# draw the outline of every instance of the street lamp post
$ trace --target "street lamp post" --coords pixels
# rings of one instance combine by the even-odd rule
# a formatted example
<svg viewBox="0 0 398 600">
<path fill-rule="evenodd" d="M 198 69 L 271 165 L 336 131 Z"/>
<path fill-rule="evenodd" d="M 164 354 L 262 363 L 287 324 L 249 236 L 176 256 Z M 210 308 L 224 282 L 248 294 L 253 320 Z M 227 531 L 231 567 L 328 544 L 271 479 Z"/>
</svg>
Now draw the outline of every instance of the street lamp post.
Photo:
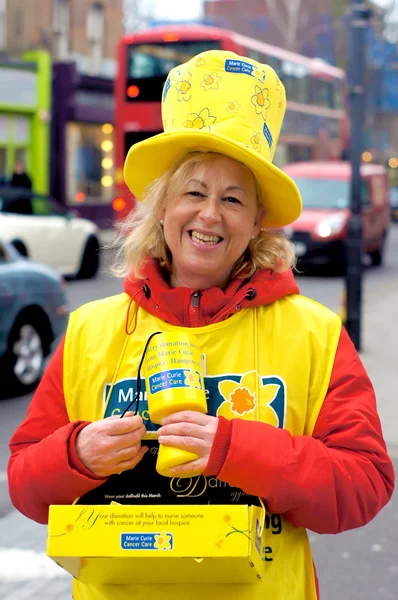
<svg viewBox="0 0 398 600">
<path fill-rule="evenodd" d="M 351 119 L 351 164 L 352 170 L 350 204 L 351 212 L 348 231 L 347 246 L 346 299 L 346 328 L 357 350 L 361 350 L 361 314 L 362 292 L 362 238 L 361 215 L 361 180 L 360 169 L 363 144 L 364 96 L 365 74 L 365 30 L 367 26 L 370 13 L 365 4 L 357 0 L 352 0 L 351 25 L 351 78 L 350 97 Z"/>
</svg>

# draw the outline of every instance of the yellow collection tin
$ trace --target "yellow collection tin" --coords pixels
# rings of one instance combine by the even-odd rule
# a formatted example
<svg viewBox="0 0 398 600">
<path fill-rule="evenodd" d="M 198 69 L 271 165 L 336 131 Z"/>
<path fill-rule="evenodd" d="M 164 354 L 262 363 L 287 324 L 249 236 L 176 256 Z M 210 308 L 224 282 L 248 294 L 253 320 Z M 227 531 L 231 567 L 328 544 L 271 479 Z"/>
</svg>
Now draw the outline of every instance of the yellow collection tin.
<svg viewBox="0 0 398 600">
<path fill-rule="evenodd" d="M 147 350 L 145 360 L 145 372 L 149 414 L 152 422 L 160 425 L 163 418 L 171 414 L 185 410 L 190 410 L 204 413 L 208 412 L 201 363 L 201 354 L 197 339 L 192 335 L 185 333 L 167 332 L 154 336 Z M 174 466 L 198 459 L 196 454 L 180 449 L 160 445 L 157 463 L 157 472 L 163 475 L 170 476 L 169 469 Z"/>
</svg>

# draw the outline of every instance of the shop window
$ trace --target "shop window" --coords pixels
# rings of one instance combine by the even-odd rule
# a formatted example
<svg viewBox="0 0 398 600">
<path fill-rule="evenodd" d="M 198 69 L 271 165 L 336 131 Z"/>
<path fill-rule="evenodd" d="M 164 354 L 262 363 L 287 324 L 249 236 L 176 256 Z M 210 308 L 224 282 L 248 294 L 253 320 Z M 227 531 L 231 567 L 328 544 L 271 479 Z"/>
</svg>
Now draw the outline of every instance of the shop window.
<svg viewBox="0 0 398 600">
<path fill-rule="evenodd" d="M 54 53 L 57 59 L 60 60 L 67 58 L 69 51 L 70 23 L 70 9 L 68 0 L 54 0 L 53 7 L 53 24 L 54 46 Z"/>
<path fill-rule="evenodd" d="M 14 139 L 15 143 L 22 144 L 20 143 L 27 144 L 29 140 L 29 121 L 24 117 L 14 117 Z"/>
<path fill-rule="evenodd" d="M 0 186 L 5 185 L 7 180 L 7 153 L 6 148 L 2 147 L 0 147 Z"/>
<path fill-rule="evenodd" d="M 15 149 L 15 162 L 20 162 L 26 165 L 26 147 L 20 147 Z"/>
<path fill-rule="evenodd" d="M 6 47 L 6 0 L 0 0 L 0 50 L 4 50 Z"/>
<path fill-rule="evenodd" d="M 67 192 L 68 204 L 72 205 L 85 204 L 111 203 L 114 195 L 114 151 L 113 130 L 101 124 L 68 123 L 67 128 Z"/>
<path fill-rule="evenodd" d="M 101 70 L 101 66 L 103 57 L 104 41 L 104 8 L 100 2 L 94 2 L 89 8 L 87 16 L 87 38 L 90 45 L 90 73 L 99 73 Z"/>
<path fill-rule="evenodd" d="M 0 115 L 0 143 L 7 142 L 9 137 L 9 119 L 8 117 L 4 115 Z"/>
</svg>

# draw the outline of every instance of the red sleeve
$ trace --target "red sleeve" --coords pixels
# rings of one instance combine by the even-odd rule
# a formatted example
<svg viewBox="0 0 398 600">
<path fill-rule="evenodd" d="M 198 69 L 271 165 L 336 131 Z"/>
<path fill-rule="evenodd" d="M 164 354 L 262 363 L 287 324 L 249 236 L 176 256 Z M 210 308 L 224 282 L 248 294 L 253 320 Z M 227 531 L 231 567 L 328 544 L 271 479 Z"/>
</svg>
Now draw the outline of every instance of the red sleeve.
<svg viewBox="0 0 398 600">
<path fill-rule="evenodd" d="M 380 425 L 373 388 L 360 359 L 346 331 L 342 329 L 327 394 L 317 420 L 312 436 L 292 436 L 287 430 L 277 429 L 267 424 L 236 419 L 231 421 L 229 431 L 224 427 L 219 427 L 208 466 L 220 479 L 249 493 L 263 498 L 271 512 L 285 515 L 294 525 L 305 527 L 319 533 L 336 533 L 361 526 L 373 519 L 391 497 L 394 486 L 394 475 L 392 463 L 388 456 Z M 228 449 L 225 460 L 217 468 L 218 457 L 225 455 L 226 445 Z"/>
<path fill-rule="evenodd" d="M 63 391 L 63 360 L 64 338 L 57 349 L 29 406 L 26 418 L 19 426 L 10 441 L 11 455 L 8 466 L 9 491 L 12 502 L 17 509 L 30 518 L 40 523 L 47 523 L 49 504 L 70 504 L 78 497 L 93 489 L 103 482 L 88 471 L 79 461 L 74 450 L 74 443 L 77 432 L 88 423 L 85 421 L 69 422 Z"/>
</svg>

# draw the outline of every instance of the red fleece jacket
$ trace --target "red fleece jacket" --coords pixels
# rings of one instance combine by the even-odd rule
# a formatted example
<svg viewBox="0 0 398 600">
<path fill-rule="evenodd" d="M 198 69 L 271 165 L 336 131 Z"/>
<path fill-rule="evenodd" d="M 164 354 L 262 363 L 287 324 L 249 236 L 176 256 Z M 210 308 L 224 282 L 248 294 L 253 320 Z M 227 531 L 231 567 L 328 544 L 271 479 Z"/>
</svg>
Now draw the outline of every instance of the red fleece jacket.
<svg viewBox="0 0 398 600">
<path fill-rule="evenodd" d="M 361 362 L 344 328 L 339 341 L 327 394 L 314 429 L 313 436 L 293 436 L 287 431 L 259 422 L 248 422 L 240 419 L 220 420 L 206 472 L 250 494 L 264 498 L 270 511 L 284 515 L 297 526 L 302 526 L 320 533 L 335 533 L 363 525 L 372 519 L 390 499 L 394 485 L 394 473 L 382 435 L 373 388 Z M 76 434 L 87 422 L 68 422 L 62 383 L 63 365 L 63 341 L 54 355 L 32 400 L 26 417 L 13 436 L 10 443 L 11 456 L 8 469 L 10 495 L 13 503 L 22 513 L 41 523 L 47 522 L 49 504 L 67 504 L 101 484 L 105 480 L 97 478 L 80 463 L 75 450 Z M 291 271 L 281 274 L 260 270 L 249 281 L 233 280 L 225 291 L 214 288 L 199 292 L 186 288 L 170 288 L 153 262 L 146 266 L 145 279 L 126 278 L 125 291 L 146 310 L 170 323 L 188 326 L 212 323 L 225 319 L 242 307 L 266 304 L 298 291 Z"/>
</svg>

